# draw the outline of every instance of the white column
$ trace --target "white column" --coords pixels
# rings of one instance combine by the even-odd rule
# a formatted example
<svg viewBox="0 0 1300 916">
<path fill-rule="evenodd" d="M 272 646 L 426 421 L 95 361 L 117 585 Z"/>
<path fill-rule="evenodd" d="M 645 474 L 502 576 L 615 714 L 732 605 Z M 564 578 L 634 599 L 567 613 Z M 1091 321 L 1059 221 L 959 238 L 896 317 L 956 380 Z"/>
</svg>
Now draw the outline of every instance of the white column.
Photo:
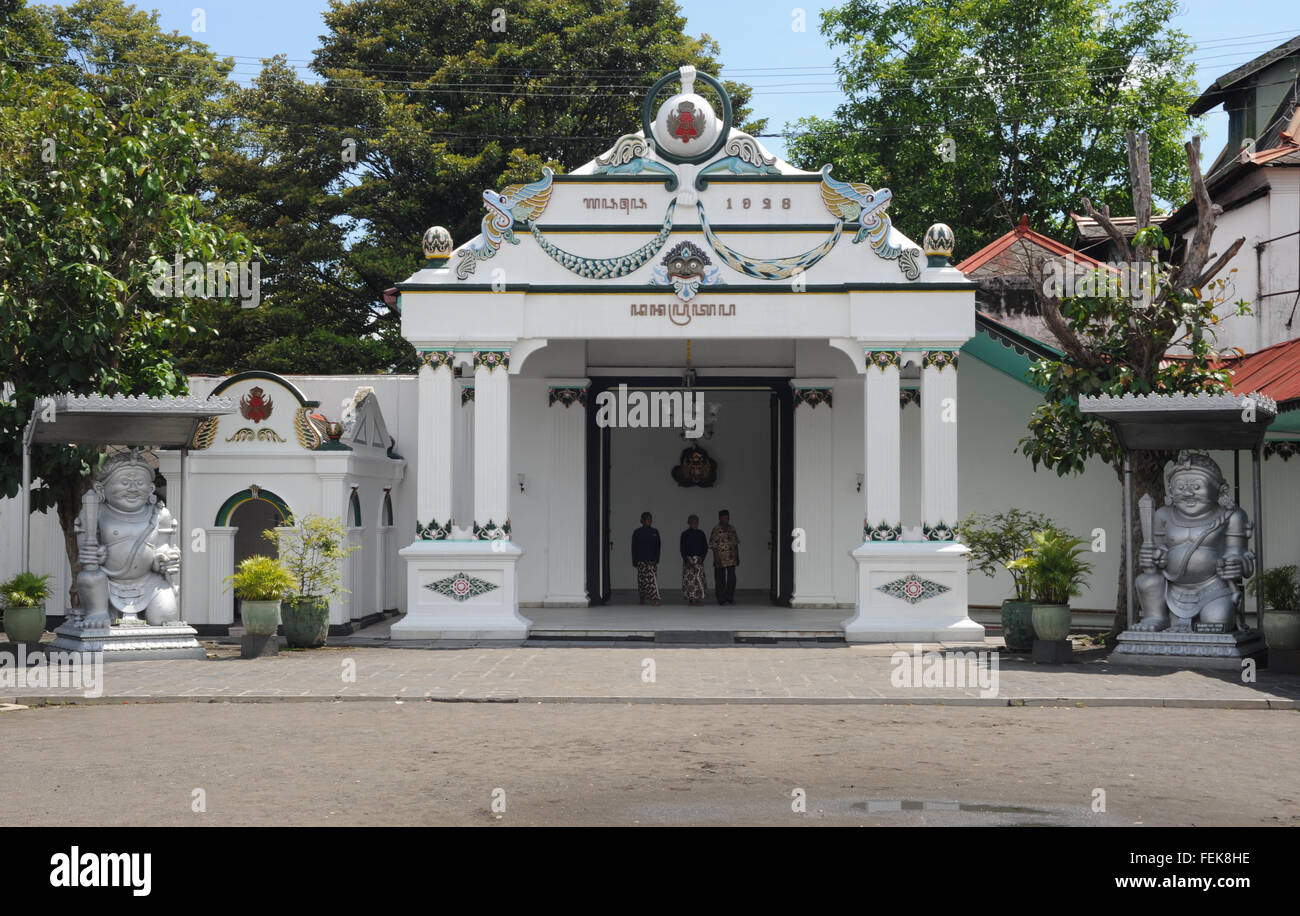
<svg viewBox="0 0 1300 916">
<path fill-rule="evenodd" d="M 390 565 L 389 559 L 392 546 L 392 526 L 383 526 L 378 529 L 376 538 L 377 550 L 377 555 L 372 561 L 375 573 L 375 591 L 376 611 L 386 611 L 394 606 L 395 602 L 389 599 L 393 591 L 390 587 Z"/>
<path fill-rule="evenodd" d="M 900 457 L 901 423 L 899 404 L 901 352 L 892 350 L 873 350 L 866 353 L 864 412 L 864 437 L 865 477 L 863 489 L 864 507 L 864 541 L 883 541 L 898 540 L 901 536 L 901 487 Z"/>
<path fill-rule="evenodd" d="M 952 540 L 901 540 L 901 510 L 899 370 L 902 355 L 894 351 L 867 352 L 865 427 L 867 521 L 864 542 L 852 552 L 858 566 L 857 613 L 843 625 L 847 642 L 981 642 L 984 628 L 968 617 L 966 558 L 968 548 Z M 955 511 L 955 420 L 943 423 L 944 387 L 951 381 L 955 398 L 955 373 L 950 366 L 940 374 L 938 364 L 947 358 L 929 356 L 931 374 L 921 391 L 921 409 L 926 412 L 922 433 L 924 456 L 907 455 L 909 462 L 922 458 L 923 522 L 935 523 L 935 512 Z M 952 480 L 939 487 L 931 486 L 943 477 L 931 468 L 930 459 L 938 460 L 938 443 L 951 433 Z M 955 525 L 955 520 L 943 518 L 945 525 Z"/>
<path fill-rule="evenodd" d="M 365 616 L 372 608 L 368 610 L 364 586 L 364 575 L 363 562 L 365 558 L 363 540 L 364 529 L 360 527 L 348 527 L 345 542 L 349 548 L 360 548 L 349 554 L 345 564 L 345 587 L 348 591 L 345 595 L 348 606 L 348 620 L 356 620 Z"/>
<path fill-rule="evenodd" d="M 548 409 L 550 425 L 550 479 L 546 482 L 548 499 L 548 584 L 543 606 L 587 606 L 589 602 L 586 586 L 586 444 L 588 379 L 549 379 L 548 384 Z"/>
<path fill-rule="evenodd" d="M 453 369 L 453 353 L 449 350 L 424 351 L 420 356 L 419 383 L 417 497 L 417 539 L 444 539 L 450 536 L 453 517 L 455 433 L 458 424 L 459 392 Z"/>
<path fill-rule="evenodd" d="M 191 624 L 226 625 L 233 623 L 234 606 L 232 592 L 226 579 L 234 573 L 234 539 L 238 528 L 230 526 L 206 528 L 206 559 L 207 569 L 205 594 L 197 596 L 192 595 L 186 606 L 190 616 L 186 622 Z M 190 580 L 195 586 L 204 581 L 191 573 Z"/>
<path fill-rule="evenodd" d="M 473 518 L 469 539 L 418 540 L 399 552 L 407 564 L 407 614 L 391 626 L 392 639 L 471 640 L 521 641 L 527 637 L 531 622 L 518 614 L 517 564 L 524 551 L 509 539 L 509 349 L 484 349 L 474 351 L 473 466 Z"/>
<path fill-rule="evenodd" d="M 849 481 L 836 479 L 833 468 L 833 379 L 791 379 L 790 384 L 794 391 L 794 508 L 793 525 L 804 533 L 803 543 L 794 545 L 794 592 L 790 603 L 795 607 L 834 607 L 833 568 L 834 493 L 842 486 L 850 486 Z"/>
<path fill-rule="evenodd" d="M 508 539 L 509 491 L 509 350 L 481 350 L 475 351 L 473 360 L 475 384 L 473 537 L 480 540 Z"/>
<path fill-rule="evenodd" d="M 321 485 L 320 514 L 324 519 L 335 519 L 344 525 L 345 529 L 351 524 L 351 519 L 345 515 L 347 508 L 347 498 L 350 488 L 345 486 L 345 473 L 322 472 L 319 459 L 316 473 Z M 348 603 L 349 595 L 342 593 L 333 596 L 330 600 L 329 622 L 332 627 L 348 623 Z M 341 578 L 347 580 L 347 561 L 339 561 Z M 337 452 L 333 455 L 345 454 Z"/>
<path fill-rule="evenodd" d="M 457 527 L 467 534 L 473 523 L 473 487 L 474 404 L 474 388 L 471 380 L 461 379 L 457 385 L 459 391 L 455 435 L 453 487 L 453 514 Z"/>
<path fill-rule="evenodd" d="M 924 539 L 934 541 L 953 541 L 958 518 L 957 372 L 958 352 L 949 350 L 931 350 L 922 359 L 921 393 L 922 451 L 921 521 Z"/>
</svg>

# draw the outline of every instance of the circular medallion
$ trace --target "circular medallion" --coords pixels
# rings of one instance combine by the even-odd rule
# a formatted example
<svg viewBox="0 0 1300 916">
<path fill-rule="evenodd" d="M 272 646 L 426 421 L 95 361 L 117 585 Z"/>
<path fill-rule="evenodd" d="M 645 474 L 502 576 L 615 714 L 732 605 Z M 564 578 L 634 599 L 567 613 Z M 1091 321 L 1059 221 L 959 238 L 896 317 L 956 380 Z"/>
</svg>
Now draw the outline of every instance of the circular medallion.
<svg viewBox="0 0 1300 916">
<path fill-rule="evenodd" d="M 693 163 L 702 162 L 715 155 L 725 142 L 732 126 L 732 109 L 729 95 L 716 79 L 706 74 L 696 72 L 693 67 L 682 67 L 679 71 L 667 74 L 659 79 L 651 89 L 642 108 L 643 129 L 645 136 L 654 138 L 656 155 L 671 163 Z M 722 111 L 719 115 L 708 101 L 693 91 L 694 83 L 697 78 L 714 89 L 722 103 Z M 652 123 L 651 109 L 661 89 L 676 77 L 681 79 L 681 90 L 659 106 Z"/>
</svg>

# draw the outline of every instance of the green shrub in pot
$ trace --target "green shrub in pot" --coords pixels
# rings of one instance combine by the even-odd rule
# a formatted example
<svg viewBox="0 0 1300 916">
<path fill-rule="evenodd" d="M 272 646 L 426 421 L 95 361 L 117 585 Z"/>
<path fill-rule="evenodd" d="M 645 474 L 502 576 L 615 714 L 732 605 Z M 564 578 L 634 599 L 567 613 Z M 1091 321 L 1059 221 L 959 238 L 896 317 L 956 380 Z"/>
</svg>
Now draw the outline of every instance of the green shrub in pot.
<svg viewBox="0 0 1300 916">
<path fill-rule="evenodd" d="M 37 575 L 29 571 L 20 573 L 0 586 L 0 607 L 3 611 L 3 626 L 8 640 L 17 643 L 38 643 L 45 630 L 46 616 L 45 603 L 49 596 L 48 581 L 49 575 Z"/>
<path fill-rule="evenodd" d="M 1248 583 L 1247 587 L 1251 595 L 1261 595 L 1268 610 L 1263 616 L 1262 627 L 1266 644 L 1270 649 L 1285 650 L 1300 649 L 1300 573 L 1296 565 L 1288 565 L 1262 571 Z"/>
<path fill-rule="evenodd" d="M 329 602 L 332 596 L 346 592 L 341 583 L 340 562 L 358 548 L 344 545 L 345 531 L 340 520 L 310 514 L 292 520 L 291 526 L 267 530 L 263 535 L 276 545 L 280 559 L 294 580 L 291 592 L 282 603 L 281 613 L 287 644 L 294 648 L 313 648 L 325 645 L 328 630 Z"/>
<path fill-rule="evenodd" d="M 1004 642 L 1011 651 L 1030 651 L 1033 642 L 1032 613 L 1033 608 L 1024 571 L 1011 565 L 1022 557 L 1031 543 L 1033 531 L 1055 528 L 1052 519 L 1040 513 L 1012 508 L 1002 512 L 990 514 L 971 513 L 959 526 L 959 538 L 970 549 L 969 560 L 970 566 L 992 578 L 1000 569 L 1006 569 L 1011 574 L 1014 595 L 1002 602 L 1001 617 Z"/>
<path fill-rule="evenodd" d="M 241 602 L 241 616 L 246 632 L 252 635 L 273 635 L 280 624 L 281 606 L 282 600 L 292 592 L 295 584 L 294 576 L 280 560 L 265 556 L 252 556 L 241 561 L 237 570 L 228 580 Z"/>
<path fill-rule="evenodd" d="M 1082 557 L 1086 541 L 1054 527 L 1033 532 L 1031 545 L 1025 549 L 1025 555 L 1011 564 L 1023 572 L 1030 597 L 1034 604 L 1032 615 L 1033 626 L 1036 637 L 1046 641 L 1059 641 L 1068 638 L 1070 623 L 1069 599 L 1080 594 L 1093 565 Z"/>
</svg>

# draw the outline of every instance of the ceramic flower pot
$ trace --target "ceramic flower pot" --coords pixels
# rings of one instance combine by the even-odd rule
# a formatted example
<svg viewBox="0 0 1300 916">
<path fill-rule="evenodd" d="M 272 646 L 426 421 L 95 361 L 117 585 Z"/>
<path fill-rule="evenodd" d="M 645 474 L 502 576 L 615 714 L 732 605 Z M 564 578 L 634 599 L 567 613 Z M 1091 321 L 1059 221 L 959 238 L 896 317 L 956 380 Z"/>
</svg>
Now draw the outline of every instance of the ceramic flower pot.
<svg viewBox="0 0 1300 916">
<path fill-rule="evenodd" d="M 39 642 L 45 630 L 46 616 L 46 607 L 42 604 L 35 607 L 6 607 L 3 612 L 3 628 L 9 641 L 16 643 L 35 643 Z"/>
<path fill-rule="evenodd" d="M 283 602 L 281 612 L 286 640 L 289 648 L 312 648 L 321 647 L 326 644 L 329 622 L 329 602 L 323 599 L 311 598 L 303 599 L 287 599 Z"/>
<path fill-rule="evenodd" d="M 275 634 L 280 623 L 280 616 L 281 602 L 265 600 L 260 601 L 242 600 L 240 609 L 242 621 L 246 632 L 250 635 L 271 635 Z"/>
<path fill-rule="evenodd" d="M 1264 612 L 1262 629 L 1267 646 L 1271 649 L 1286 650 L 1300 649 L 1300 609 L 1269 609 Z"/>
<path fill-rule="evenodd" d="M 1068 604 L 1034 604 L 1032 608 L 1032 625 L 1035 636 L 1041 640 L 1055 642 L 1067 639 L 1069 634 L 1071 619 L 1071 612 Z"/>
<path fill-rule="evenodd" d="M 1030 602 L 1013 599 L 1005 599 L 1001 607 L 1001 620 L 1004 639 L 1007 648 L 1012 651 L 1031 651 L 1034 637 L 1032 614 L 1034 605 Z"/>
</svg>

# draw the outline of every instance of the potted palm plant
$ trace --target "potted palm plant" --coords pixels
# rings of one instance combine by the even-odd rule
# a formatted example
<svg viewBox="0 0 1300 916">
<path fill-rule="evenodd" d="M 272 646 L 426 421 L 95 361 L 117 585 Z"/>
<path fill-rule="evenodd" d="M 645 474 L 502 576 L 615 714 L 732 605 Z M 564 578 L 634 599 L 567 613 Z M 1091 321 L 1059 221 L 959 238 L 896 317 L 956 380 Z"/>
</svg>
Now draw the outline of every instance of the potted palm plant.
<svg viewBox="0 0 1300 916">
<path fill-rule="evenodd" d="M 315 648 L 325 645 L 328 629 L 330 597 L 346 591 L 341 584 L 340 562 L 358 548 L 344 545 L 345 531 L 340 521 L 311 514 L 295 519 L 290 527 L 272 529 L 264 532 L 264 536 L 276 544 L 280 559 L 293 578 L 292 589 L 282 602 L 281 613 L 287 644 L 293 648 Z"/>
<path fill-rule="evenodd" d="M 1046 528 L 1032 532 L 1032 541 L 1021 558 L 1012 561 L 1012 565 L 1023 572 L 1033 605 L 1032 622 L 1036 638 L 1049 642 L 1060 642 L 1068 637 L 1071 619 L 1069 598 L 1080 595 L 1088 574 L 1092 571 L 1092 564 L 1082 558 L 1086 541 L 1057 528 Z"/>
<path fill-rule="evenodd" d="M 1296 564 L 1264 570 L 1248 583 L 1248 589 L 1252 595 L 1261 595 L 1269 611 L 1263 615 L 1262 627 L 1266 644 L 1270 650 L 1300 650 L 1300 578 Z"/>
<path fill-rule="evenodd" d="M 959 526 L 960 538 L 970 550 L 969 561 L 973 568 L 992 578 L 1000 569 L 1006 569 L 1011 574 L 1014 596 L 1003 600 L 1001 607 L 1002 630 L 1007 649 L 1014 651 L 1030 651 L 1033 641 L 1032 608 L 1025 571 L 1011 564 L 1022 557 L 1031 543 L 1033 531 L 1053 528 L 1053 522 L 1046 515 L 1015 508 L 993 514 L 970 514 Z"/>
<path fill-rule="evenodd" d="M 22 572 L 0 586 L 0 608 L 3 612 L 3 628 L 9 640 L 15 643 L 38 643 L 45 630 L 46 614 L 45 601 L 49 596 L 48 575 L 38 576 L 30 572 Z"/>
<path fill-rule="evenodd" d="M 293 591 L 295 578 L 281 561 L 267 556 L 252 556 L 241 561 L 237 570 L 228 580 L 241 602 L 241 616 L 246 632 L 252 635 L 265 636 L 274 635 L 280 623 L 281 601 Z"/>
</svg>

